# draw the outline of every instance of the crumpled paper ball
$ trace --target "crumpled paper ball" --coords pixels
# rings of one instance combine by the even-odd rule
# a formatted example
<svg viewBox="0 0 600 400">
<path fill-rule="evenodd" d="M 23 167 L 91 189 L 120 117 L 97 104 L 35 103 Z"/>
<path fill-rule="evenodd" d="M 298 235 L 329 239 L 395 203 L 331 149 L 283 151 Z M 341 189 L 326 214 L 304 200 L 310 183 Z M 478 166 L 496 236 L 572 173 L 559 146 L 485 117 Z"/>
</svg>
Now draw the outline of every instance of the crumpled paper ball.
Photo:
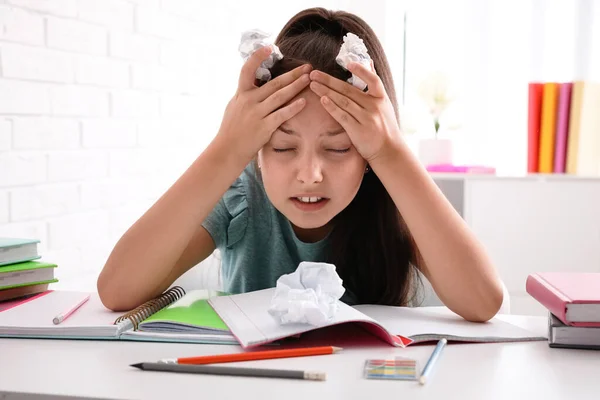
<svg viewBox="0 0 600 400">
<path fill-rule="evenodd" d="M 347 70 L 347 65 L 354 62 L 359 63 L 370 69 L 370 65 L 371 59 L 365 46 L 363 40 L 356 35 L 350 32 L 343 37 L 343 43 L 337 56 L 336 57 L 336 62 L 345 69 Z M 357 76 L 353 74 L 348 80 L 349 83 L 363 91 L 368 85 Z"/>
<path fill-rule="evenodd" d="M 238 49 L 245 62 L 255 51 L 263 47 L 269 46 L 272 50 L 268 58 L 262 62 L 256 73 L 256 78 L 260 81 L 267 81 L 271 79 L 271 73 L 269 69 L 274 65 L 276 61 L 281 60 L 283 56 L 277 45 L 268 42 L 269 34 L 257 29 L 243 31 Z"/>
<path fill-rule="evenodd" d="M 306 323 L 317 326 L 324 324 L 336 314 L 339 308 L 338 301 L 344 294 L 345 290 L 333 264 L 310 262 L 301 262 L 295 272 L 280 277 L 277 282 L 275 292 L 272 298 L 271 305 L 268 311 L 282 324 L 301 323 Z"/>
</svg>

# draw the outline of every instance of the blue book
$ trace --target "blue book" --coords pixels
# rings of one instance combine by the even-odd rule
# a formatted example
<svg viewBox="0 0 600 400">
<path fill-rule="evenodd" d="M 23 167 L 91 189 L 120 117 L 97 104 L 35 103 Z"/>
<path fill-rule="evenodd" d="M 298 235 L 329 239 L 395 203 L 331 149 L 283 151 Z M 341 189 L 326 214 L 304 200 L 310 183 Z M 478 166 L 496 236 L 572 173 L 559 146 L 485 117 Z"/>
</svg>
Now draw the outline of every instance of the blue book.
<svg viewBox="0 0 600 400">
<path fill-rule="evenodd" d="M 10 238 L 4 238 L 0 237 L 0 266 L 33 260 L 41 258 L 38 251 L 38 244 L 40 241 L 36 239 Z"/>
</svg>

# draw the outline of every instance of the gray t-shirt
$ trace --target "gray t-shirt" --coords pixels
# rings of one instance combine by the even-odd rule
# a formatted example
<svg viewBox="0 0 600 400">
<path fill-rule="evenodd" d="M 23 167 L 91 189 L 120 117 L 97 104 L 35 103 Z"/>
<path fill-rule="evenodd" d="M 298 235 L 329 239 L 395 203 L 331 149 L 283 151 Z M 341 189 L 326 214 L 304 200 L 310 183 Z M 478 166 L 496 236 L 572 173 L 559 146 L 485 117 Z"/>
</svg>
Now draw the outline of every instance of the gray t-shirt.
<svg viewBox="0 0 600 400">
<path fill-rule="evenodd" d="M 223 290 L 230 293 L 241 293 L 274 287 L 280 276 L 294 272 L 301 261 L 326 262 L 329 237 L 314 243 L 305 243 L 298 239 L 289 220 L 274 207 L 268 198 L 261 182 L 256 175 L 253 163 L 250 163 L 223 196 L 202 225 L 209 232 L 221 254 L 222 264 Z M 347 291 L 341 300 L 351 304 L 355 302 Z"/>
</svg>

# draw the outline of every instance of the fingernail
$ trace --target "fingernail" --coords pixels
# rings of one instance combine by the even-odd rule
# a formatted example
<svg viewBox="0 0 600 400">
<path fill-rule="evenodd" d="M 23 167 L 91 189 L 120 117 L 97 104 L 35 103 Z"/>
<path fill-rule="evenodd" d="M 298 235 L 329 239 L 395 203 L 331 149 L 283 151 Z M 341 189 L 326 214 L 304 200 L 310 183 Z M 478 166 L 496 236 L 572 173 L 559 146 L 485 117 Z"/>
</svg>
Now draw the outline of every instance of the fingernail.
<svg viewBox="0 0 600 400">
<path fill-rule="evenodd" d="M 355 63 L 350 63 L 347 65 L 347 69 L 350 71 L 354 69 L 355 65 Z"/>
<path fill-rule="evenodd" d="M 311 71 L 312 67 L 310 64 L 308 64 L 304 66 L 303 71 L 308 73 L 309 72 Z"/>
<path fill-rule="evenodd" d="M 329 104 L 329 100 L 328 97 L 324 96 L 323 95 L 322 100 L 323 104 Z"/>
<path fill-rule="evenodd" d="M 308 83 L 306 82 L 310 81 L 309 75 L 308 74 L 304 74 L 306 75 L 303 75 L 301 79 L 302 81 L 302 83 Z"/>
</svg>

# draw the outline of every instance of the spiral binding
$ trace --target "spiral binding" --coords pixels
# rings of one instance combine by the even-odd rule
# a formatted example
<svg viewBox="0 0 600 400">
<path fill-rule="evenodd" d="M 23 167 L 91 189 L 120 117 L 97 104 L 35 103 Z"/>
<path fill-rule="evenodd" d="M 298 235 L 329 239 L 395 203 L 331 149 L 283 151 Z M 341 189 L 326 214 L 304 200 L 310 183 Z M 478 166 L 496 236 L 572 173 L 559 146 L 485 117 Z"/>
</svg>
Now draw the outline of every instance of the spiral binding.
<svg viewBox="0 0 600 400">
<path fill-rule="evenodd" d="M 142 304 L 136 308 L 117 318 L 113 324 L 117 324 L 128 319 L 133 324 L 134 330 L 137 330 L 140 323 L 150 316 L 163 308 L 179 299 L 185 295 L 185 290 L 179 286 L 175 286 L 162 293 L 161 295 Z"/>
</svg>

